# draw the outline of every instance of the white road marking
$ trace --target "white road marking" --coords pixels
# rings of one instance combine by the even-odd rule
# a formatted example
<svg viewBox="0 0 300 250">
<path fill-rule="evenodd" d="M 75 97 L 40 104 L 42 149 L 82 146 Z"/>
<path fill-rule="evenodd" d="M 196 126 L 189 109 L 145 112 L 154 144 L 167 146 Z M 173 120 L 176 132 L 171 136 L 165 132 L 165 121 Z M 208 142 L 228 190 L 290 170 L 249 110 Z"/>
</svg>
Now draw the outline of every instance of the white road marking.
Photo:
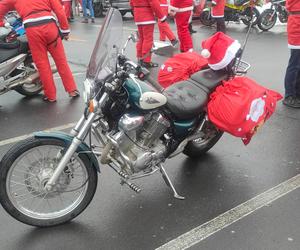
<svg viewBox="0 0 300 250">
<path fill-rule="evenodd" d="M 19 141 L 24 140 L 32 136 L 34 134 L 32 133 L 30 134 L 28 134 L 12 138 L 11 138 L 4 140 L 0 141 L 0 147 L 6 145 L 18 142 Z M 43 131 L 48 132 L 55 131 L 59 131 L 67 129 L 72 128 L 77 124 L 75 123 L 70 123 L 56 127 L 43 130 Z"/>
<path fill-rule="evenodd" d="M 189 248 L 199 243 L 205 239 L 223 229 L 247 216 L 259 209 L 284 196 L 300 187 L 300 173 L 292 178 L 266 191 L 247 201 L 228 211 L 205 223 L 178 237 L 170 241 L 155 250 L 174 250 L 179 249 L 181 250 Z"/>
</svg>

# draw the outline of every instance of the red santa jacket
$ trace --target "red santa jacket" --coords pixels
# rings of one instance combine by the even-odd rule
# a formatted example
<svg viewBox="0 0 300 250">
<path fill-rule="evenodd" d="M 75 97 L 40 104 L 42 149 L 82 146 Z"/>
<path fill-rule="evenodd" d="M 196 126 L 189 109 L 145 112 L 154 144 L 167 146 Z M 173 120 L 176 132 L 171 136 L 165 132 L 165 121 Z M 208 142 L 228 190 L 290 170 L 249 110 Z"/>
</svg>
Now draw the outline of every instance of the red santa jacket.
<svg viewBox="0 0 300 250">
<path fill-rule="evenodd" d="M 136 25 L 142 25 L 153 24 L 157 21 L 155 21 L 155 16 L 161 20 L 161 21 L 165 21 L 166 17 L 163 13 L 162 9 L 161 9 L 159 0 L 130 0 L 130 4 L 134 12 L 134 18 Z"/>
<path fill-rule="evenodd" d="M 60 0 L 2 0 L 0 3 L 0 26 L 3 26 L 3 20 L 5 15 L 8 11 L 15 10 L 17 11 L 22 19 L 25 26 L 28 25 L 34 26 L 42 23 L 46 23 L 47 21 L 56 20 L 55 16 L 56 16 L 60 25 L 61 32 L 66 33 L 70 33 L 68 22 L 65 13 L 61 4 Z"/>
<path fill-rule="evenodd" d="M 287 0 L 286 3 L 286 7 L 289 13 L 288 23 L 287 27 L 288 35 L 288 44 L 289 48 L 294 49 L 300 49 L 300 1 L 298 0 Z"/>
<path fill-rule="evenodd" d="M 170 5 L 170 10 L 172 10 L 176 12 L 181 12 L 192 11 L 193 9 L 193 0 L 171 0 Z"/>
</svg>

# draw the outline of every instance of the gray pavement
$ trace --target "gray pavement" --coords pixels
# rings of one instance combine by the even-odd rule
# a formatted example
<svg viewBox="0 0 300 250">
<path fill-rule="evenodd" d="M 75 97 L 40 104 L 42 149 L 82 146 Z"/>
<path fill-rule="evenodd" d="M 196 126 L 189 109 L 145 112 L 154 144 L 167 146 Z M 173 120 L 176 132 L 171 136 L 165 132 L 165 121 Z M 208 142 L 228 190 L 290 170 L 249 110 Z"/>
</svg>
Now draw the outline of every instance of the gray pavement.
<svg viewBox="0 0 300 250">
<path fill-rule="evenodd" d="M 184 201 L 174 200 L 170 191 L 159 175 L 152 176 L 142 182 L 138 182 L 143 189 L 141 194 L 136 194 L 124 186 L 119 186 L 119 178 L 109 169 L 103 167 L 99 180 L 99 186 L 93 201 L 83 214 L 70 223 L 62 226 L 46 229 L 36 229 L 22 224 L 9 217 L 1 207 L 0 212 L 0 249 L 127 249 L 154 249 L 254 197 L 300 173 L 300 157 L 299 153 L 300 141 L 300 114 L 298 110 L 289 110 L 279 102 L 277 111 L 246 148 L 239 139 L 225 135 L 213 149 L 201 159 L 193 160 L 181 155 L 167 162 L 166 167 L 179 192 L 188 198 Z M 191 249 L 254 249 L 291 249 L 296 250 L 300 248 L 300 244 L 299 193 L 298 189 L 294 191 L 198 243 Z M 80 117 L 83 109 L 82 99 L 71 101 L 63 91 L 59 80 L 57 80 L 58 92 L 58 102 L 54 104 L 46 104 L 39 98 L 27 99 L 13 92 L 0 97 L 0 125 L 1 129 L 0 141 L 37 131 L 74 122 Z M 255 29 L 252 32 L 244 59 L 253 65 L 248 75 L 263 85 L 283 93 L 283 79 L 289 54 L 286 44 L 285 26 L 278 26 L 272 32 L 262 33 Z M 66 49 L 73 72 L 81 73 L 75 77 L 81 91 L 85 71 L 102 19 L 98 19 L 96 25 L 87 26 L 78 22 L 74 23 L 71 42 L 66 43 Z M 207 27 L 200 27 L 196 20 L 195 28 L 198 32 L 193 38 L 197 49 L 200 49 L 200 41 L 214 32 Z M 228 28 L 229 34 L 243 42 L 246 31 L 243 25 L 231 24 Z M 126 36 L 134 29 L 133 21 L 128 17 L 124 23 Z M 10 145 L 0 146 L 0 158 L 7 151 Z M 129 55 L 134 59 L 134 47 L 132 44 L 128 51 Z M 154 61 L 163 62 L 166 58 L 155 56 Z"/>
</svg>

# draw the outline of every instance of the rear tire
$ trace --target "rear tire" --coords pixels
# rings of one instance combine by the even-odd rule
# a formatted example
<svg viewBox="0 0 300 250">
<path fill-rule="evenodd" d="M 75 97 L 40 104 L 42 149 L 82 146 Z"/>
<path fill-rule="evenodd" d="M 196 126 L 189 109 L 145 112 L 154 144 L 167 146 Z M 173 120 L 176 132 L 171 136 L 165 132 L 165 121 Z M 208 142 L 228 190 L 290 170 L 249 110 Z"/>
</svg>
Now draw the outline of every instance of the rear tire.
<svg viewBox="0 0 300 250">
<path fill-rule="evenodd" d="M 203 129 L 204 135 L 203 137 L 193 141 L 190 141 L 186 146 L 183 152 L 186 155 L 192 158 L 200 158 L 204 154 L 210 150 L 219 140 L 222 136 L 223 132 L 217 129 L 212 123 L 208 122 L 207 122 L 205 127 Z"/>
<path fill-rule="evenodd" d="M 13 146 L 5 155 L 0 163 L 0 202 L 5 210 L 13 217 L 17 220 L 26 224 L 39 227 L 49 227 L 65 223 L 77 217 L 90 203 L 95 193 L 97 185 L 97 173 L 94 167 L 91 166 L 87 156 L 83 154 L 79 154 L 73 157 L 74 161 L 70 162 L 67 169 L 61 175 L 54 190 L 49 192 L 44 190 L 43 187 L 47 181 L 48 175 L 55 167 L 57 162 L 55 157 L 59 151 L 65 148 L 64 142 L 56 139 L 46 139 L 30 138 Z M 73 179 L 80 176 L 77 169 L 82 169 L 84 183 L 78 183 Z M 75 199 L 69 206 L 70 197 L 63 199 L 66 195 L 70 195 L 72 192 L 76 195 Z M 71 185 L 81 185 L 76 188 Z M 78 190 L 81 193 L 77 196 Z M 53 210 L 53 206 L 58 208 Z M 52 207 L 49 205 L 52 201 Z M 29 201 L 29 205 L 25 204 Z"/>
<path fill-rule="evenodd" d="M 275 23 L 276 25 L 277 18 L 277 14 L 276 12 L 274 13 L 275 10 L 269 9 L 267 9 L 263 11 L 258 21 L 258 27 L 263 31 L 267 31 L 274 27 Z"/>
<path fill-rule="evenodd" d="M 37 79 L 37 80 L 30 84 L 23 84 L 25 85 L 15 87 L 14 90 L 20 94 L 21 94 L 27 97 L 30 97 L 38 95 L 43 89 L 42 83 L 40 79 Z M 26 64 L 26 67 L 32 68 L 33 70 L 31 73 L 35 73 L 36 71 L 35 67 L 32 62 L 28 62 L 30 63 Z M 22 73 L 22 71 L 18 69 L 17 69 L 11 73 L 11 76 L 15 76 Z M 30 72 L 28 73 L 30 74 Z"/>
</svg>

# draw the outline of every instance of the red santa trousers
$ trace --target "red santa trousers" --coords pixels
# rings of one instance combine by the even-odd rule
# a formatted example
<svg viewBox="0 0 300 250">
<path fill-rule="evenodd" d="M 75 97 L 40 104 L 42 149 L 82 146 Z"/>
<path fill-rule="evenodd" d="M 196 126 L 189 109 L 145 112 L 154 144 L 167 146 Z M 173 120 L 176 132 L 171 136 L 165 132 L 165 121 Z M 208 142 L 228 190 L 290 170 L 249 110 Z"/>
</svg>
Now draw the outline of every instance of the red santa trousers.
<svg viewBox="0 0 300 250">
<path fill-rule="evenodd" d="M 63 1 L 63 5 L 65 10 L 66 16 L 68 19 L 71 17 L 71 11 L 72 5 L 72 1 Z"/>
<path fill-rule="evenodd" d="M 137 52 L 137 57 L 138 59 L 142 59 L 145 62 L 151 62 L 151 51 L 153 44 L 153 40 L 154 24 L 150 24 L 146 25 L 138 25 L 139 39 L 136 46 Z"/>
<path fill-rule="evenodd" d="M 45 96 L 51 99 L 56 99 L 56 89 L 50 65 L 47 52 L 51 52 L 50 53 L 54 60 L 58 71 L 62 79 L 64 87 L 67 92 L 71 92 L 77 89 L 73 76 L 67 62 L 62 41 L 60 37 L 58 37 L 58 29 L 55 23 L 52 22 L 47 24 L 39 26 L 27 28 L 26 31 L 30 48 L 32 54 L 33 60 L 37 67 L 40 74 L 40 78 L 42 82 Z"/>
<path fill-rule="evenodd" d="M 177 32 L 180 43 L 180 48 L 181 52 L 186 52 L 193 48 L 193 43 L 192 38 L 189 31 L 189 20 L 191 16 L 192 12 L 193 11 L 187 11 L 183 12 L 177 12 L 175 16 L 175 20 L 177 28 Z"/>
<path fill-rule="evenodd" d="M 165 41 L 167 37 L 170 41 L 177 39 L 176 38 L 169 25 L 166 21 L 164 22 L 160 22 L 162 21 L 158 20 L 158 26 L 160 34 L 160 39 L 161 41 Z"/>
<path fill-rule="evenodd" d="M 169 25 L 167 22 L 168 21 L 162 22 L 161 22 L 159 18 L 158 21 L 158 26 L 160 35 L 160 39 L 161 41 L 165 41 L 167 37 L 170 41 L 177 39 L 176 38 Z M 167 16 L 168 14 L 168 8 L 166 8 L 162 7 L 163 14 Z"/>
</svg>

